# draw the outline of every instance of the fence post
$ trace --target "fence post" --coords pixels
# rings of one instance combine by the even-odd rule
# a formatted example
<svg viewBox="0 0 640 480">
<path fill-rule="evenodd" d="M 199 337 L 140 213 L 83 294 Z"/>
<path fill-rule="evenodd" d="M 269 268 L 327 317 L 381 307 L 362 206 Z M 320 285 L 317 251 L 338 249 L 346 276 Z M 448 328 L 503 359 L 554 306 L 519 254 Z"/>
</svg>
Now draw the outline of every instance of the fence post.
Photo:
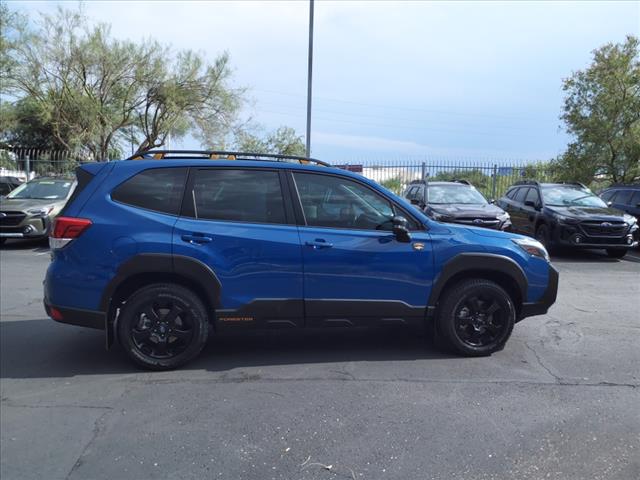
<svg viewBox="0 0 640 480">
<path fill-rule="evenodd" d="M 30 155 L 27 151 L 27 155 L 25 157 L 26 182 L 30 180 Z"/>
<path fill-rule="evenodd" d="M 426 178 L 426 162 L 422 162 L 421 167 L 421 180 L 423 180 L 423 182 Z"/>
<path fill-rule="evenodd" d="M 492 199 L 495 200 L 496 198 L 497 170 L 497 166 L 495 163 L 493 167 L 492 180 Z"/>
</svg>

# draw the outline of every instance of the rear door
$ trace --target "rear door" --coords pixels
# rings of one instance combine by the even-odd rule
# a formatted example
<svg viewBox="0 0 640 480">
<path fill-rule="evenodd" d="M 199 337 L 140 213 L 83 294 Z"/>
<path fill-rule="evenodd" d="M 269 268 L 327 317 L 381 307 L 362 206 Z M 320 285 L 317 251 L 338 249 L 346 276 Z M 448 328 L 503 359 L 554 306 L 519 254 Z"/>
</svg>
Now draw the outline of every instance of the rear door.
<svg viewBox="0 0 640 480">
<path fill-rule="evenodd" d="M 374 322 L 393 323 L 422 322 L 433 279 L 433 255 L 429 234 L 414 220 L 410 221 L 412 242 L 400 243 L 391 232 L 391 218 L 395 214 L 403 215 L 410 219 L 410 215 L 392 204 L 388 199 L 364 184 L 338 175 L 296 172 L 292 174 L 293 190 L 299 194 L 300 201 L 298 207 L 303 215 L 303 223 L 300 227 L 304 264 L 304 285 L 307 322 L 311 325 L 326 326 L 368 325 Z"/>
<path fill-rule="evenodd" d="M 538 210 L 535 207 L 522 204 L 523 211 L 521 232 L 527 235 L 533 236 L 535 232 L 535 222 Z M 538 191 L 535 187 L 530 187 L 524 200 L 525 202 L 530 201 L 535 205 L 540 205 L 540 199 Z"/>
<path fill-rule="evenodd" d="M 174 230 L 174 255 L 185 255 L 200 260 L 211 268 L 220 281 L 220 306 L 216 311 L 217 326 L 288 327 L 303 325 L 303 284 L 300 240 L 289 200 L 286 204 L 286 179 L 279 169 L 213 167 L 209 168 L 191 168 L 182 211 Z"/>
</svg>

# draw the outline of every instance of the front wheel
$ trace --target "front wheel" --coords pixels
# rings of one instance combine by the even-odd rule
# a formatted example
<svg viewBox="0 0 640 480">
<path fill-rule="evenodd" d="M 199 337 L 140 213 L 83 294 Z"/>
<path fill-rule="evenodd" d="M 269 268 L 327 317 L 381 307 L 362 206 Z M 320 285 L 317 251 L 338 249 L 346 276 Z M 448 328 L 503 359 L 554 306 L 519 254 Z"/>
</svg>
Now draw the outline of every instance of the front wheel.
<svg viewBox="0 0 640 480">
<path fill-rule="evenodd" d="M 501 286 L 489 280 L 481 279 L 470 279 L 456 285 L 445 293 L 437 312 L 438 333 L 448 346 L 458 353 L 467 356 L 481 356 L 488 355 L 503 348 L 513 329 L 516 315 L 515 307 L 510 296 Z"/>
<path fill-rule="evenodd" d="M 621 259 L 622 258 L 627 254 L 627 249 L 607 249 L 606 251 L 608 256 L 611 258 Z"/>
<path fill-rule="evenodd" d="M 118 320 L 118 339 L 130 358 L 140 366 L 153 370 L 165 370 L 177 368 L 195 358 L 202 350 L 207 340 L 209 325 L 207 310 L 201 299 L 193 292 L 182 286 L 173 284 L 154 284 L 142 288 L 134 293 L 124 304 Z"/>
</svg>

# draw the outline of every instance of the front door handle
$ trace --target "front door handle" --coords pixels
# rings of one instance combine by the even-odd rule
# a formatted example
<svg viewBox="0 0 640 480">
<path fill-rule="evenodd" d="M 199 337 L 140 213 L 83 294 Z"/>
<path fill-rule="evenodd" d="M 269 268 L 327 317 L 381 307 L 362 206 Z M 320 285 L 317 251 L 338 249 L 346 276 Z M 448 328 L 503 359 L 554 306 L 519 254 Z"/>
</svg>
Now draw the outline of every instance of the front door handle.
<svg viewBox="0 0 640 480">
<path fill-rule="evenodd" d="M 322 239 L 317 239 L 313 241 L 306 241 L 304 245 L 309 246 L 315 249 L 319 249 L 332 248 L 333 244 L 329 243 Z"/>
<path fill-rule="evenodd" d="M 202 244 L 209 243 L 213 241 L 213 238 L 202 234 L 185 234 L 181 236 L 181 239 L 186 242 L 193 244 Z"/>
</svg>

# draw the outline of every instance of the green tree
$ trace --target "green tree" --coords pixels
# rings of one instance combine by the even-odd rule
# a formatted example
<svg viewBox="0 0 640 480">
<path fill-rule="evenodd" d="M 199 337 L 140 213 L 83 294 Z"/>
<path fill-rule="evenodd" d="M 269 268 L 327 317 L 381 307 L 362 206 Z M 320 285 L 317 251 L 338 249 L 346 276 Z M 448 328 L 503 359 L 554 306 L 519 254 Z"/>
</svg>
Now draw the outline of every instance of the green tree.
<svg viewBox="0 0 640 480">
<path fill-rule="evenodd" d="M 38 118 L 50 128 L 56 143 L 70 150 L 80 147 L 87 150 L 95 160 L 104 160 L 117 153 L 132 138 L 139 143 L 137 151 L 141 152 L 164 145 L 170 135 L 174 140 L 190 133 L 206 143 L 218 142 L 233 129 L 242 101 L 243 90 L 232 88 L 229 83 L 230 76 L 229 57 L 225 52 L 209 65 L 198 53 L 183 51 L 173 54 L 170 49 L 154 41 L 138 43 L 113 39 L 107 24 L 91 26 L 81 12 L 59 9 L 55 15 L 42 15 L 42 21 L 34 28 L 13 28 L 2 36 L 13 40 L 2 44 L 2 61 L 12 65 L 3 79 L 3 92 L 13 94 L 15 99 L 29 99 L 29 104 L 38 111 Z"/>
<path fill-rule="evenodd" d="M 623 44 L 607 44 L 593 52 L 593 61 L 588 68 L 574 73 L 564 81 L 565 100 L 562 116 L 566 129 L 574 138 L 563 155 L 558 158 L 558 174 L 564 178 L 590 183 L 597 176 L 606 176 L 614 182 L 625 183 L 640 179 L 640 39 L 629 35 Z"/>
<path fill-rule="evenodd" d="M 401 194 L 404 186 L 402 181 L 400 177 L 393 177 L 382 181 L 381 180 L 380 184 L 387 189 L 399 195 Z"/>
<path fill-rule="evenodd" d="M 306 147 L 302 136 L 298 135 L 294 129 L 290 127 L 283 126 L 274 131 L 262 136 L 245 131 L 238 134 L 234 148 L 240 151 L 264 153 L 273 153 L 287 155 L 305 156 Z"/>
</svg>

